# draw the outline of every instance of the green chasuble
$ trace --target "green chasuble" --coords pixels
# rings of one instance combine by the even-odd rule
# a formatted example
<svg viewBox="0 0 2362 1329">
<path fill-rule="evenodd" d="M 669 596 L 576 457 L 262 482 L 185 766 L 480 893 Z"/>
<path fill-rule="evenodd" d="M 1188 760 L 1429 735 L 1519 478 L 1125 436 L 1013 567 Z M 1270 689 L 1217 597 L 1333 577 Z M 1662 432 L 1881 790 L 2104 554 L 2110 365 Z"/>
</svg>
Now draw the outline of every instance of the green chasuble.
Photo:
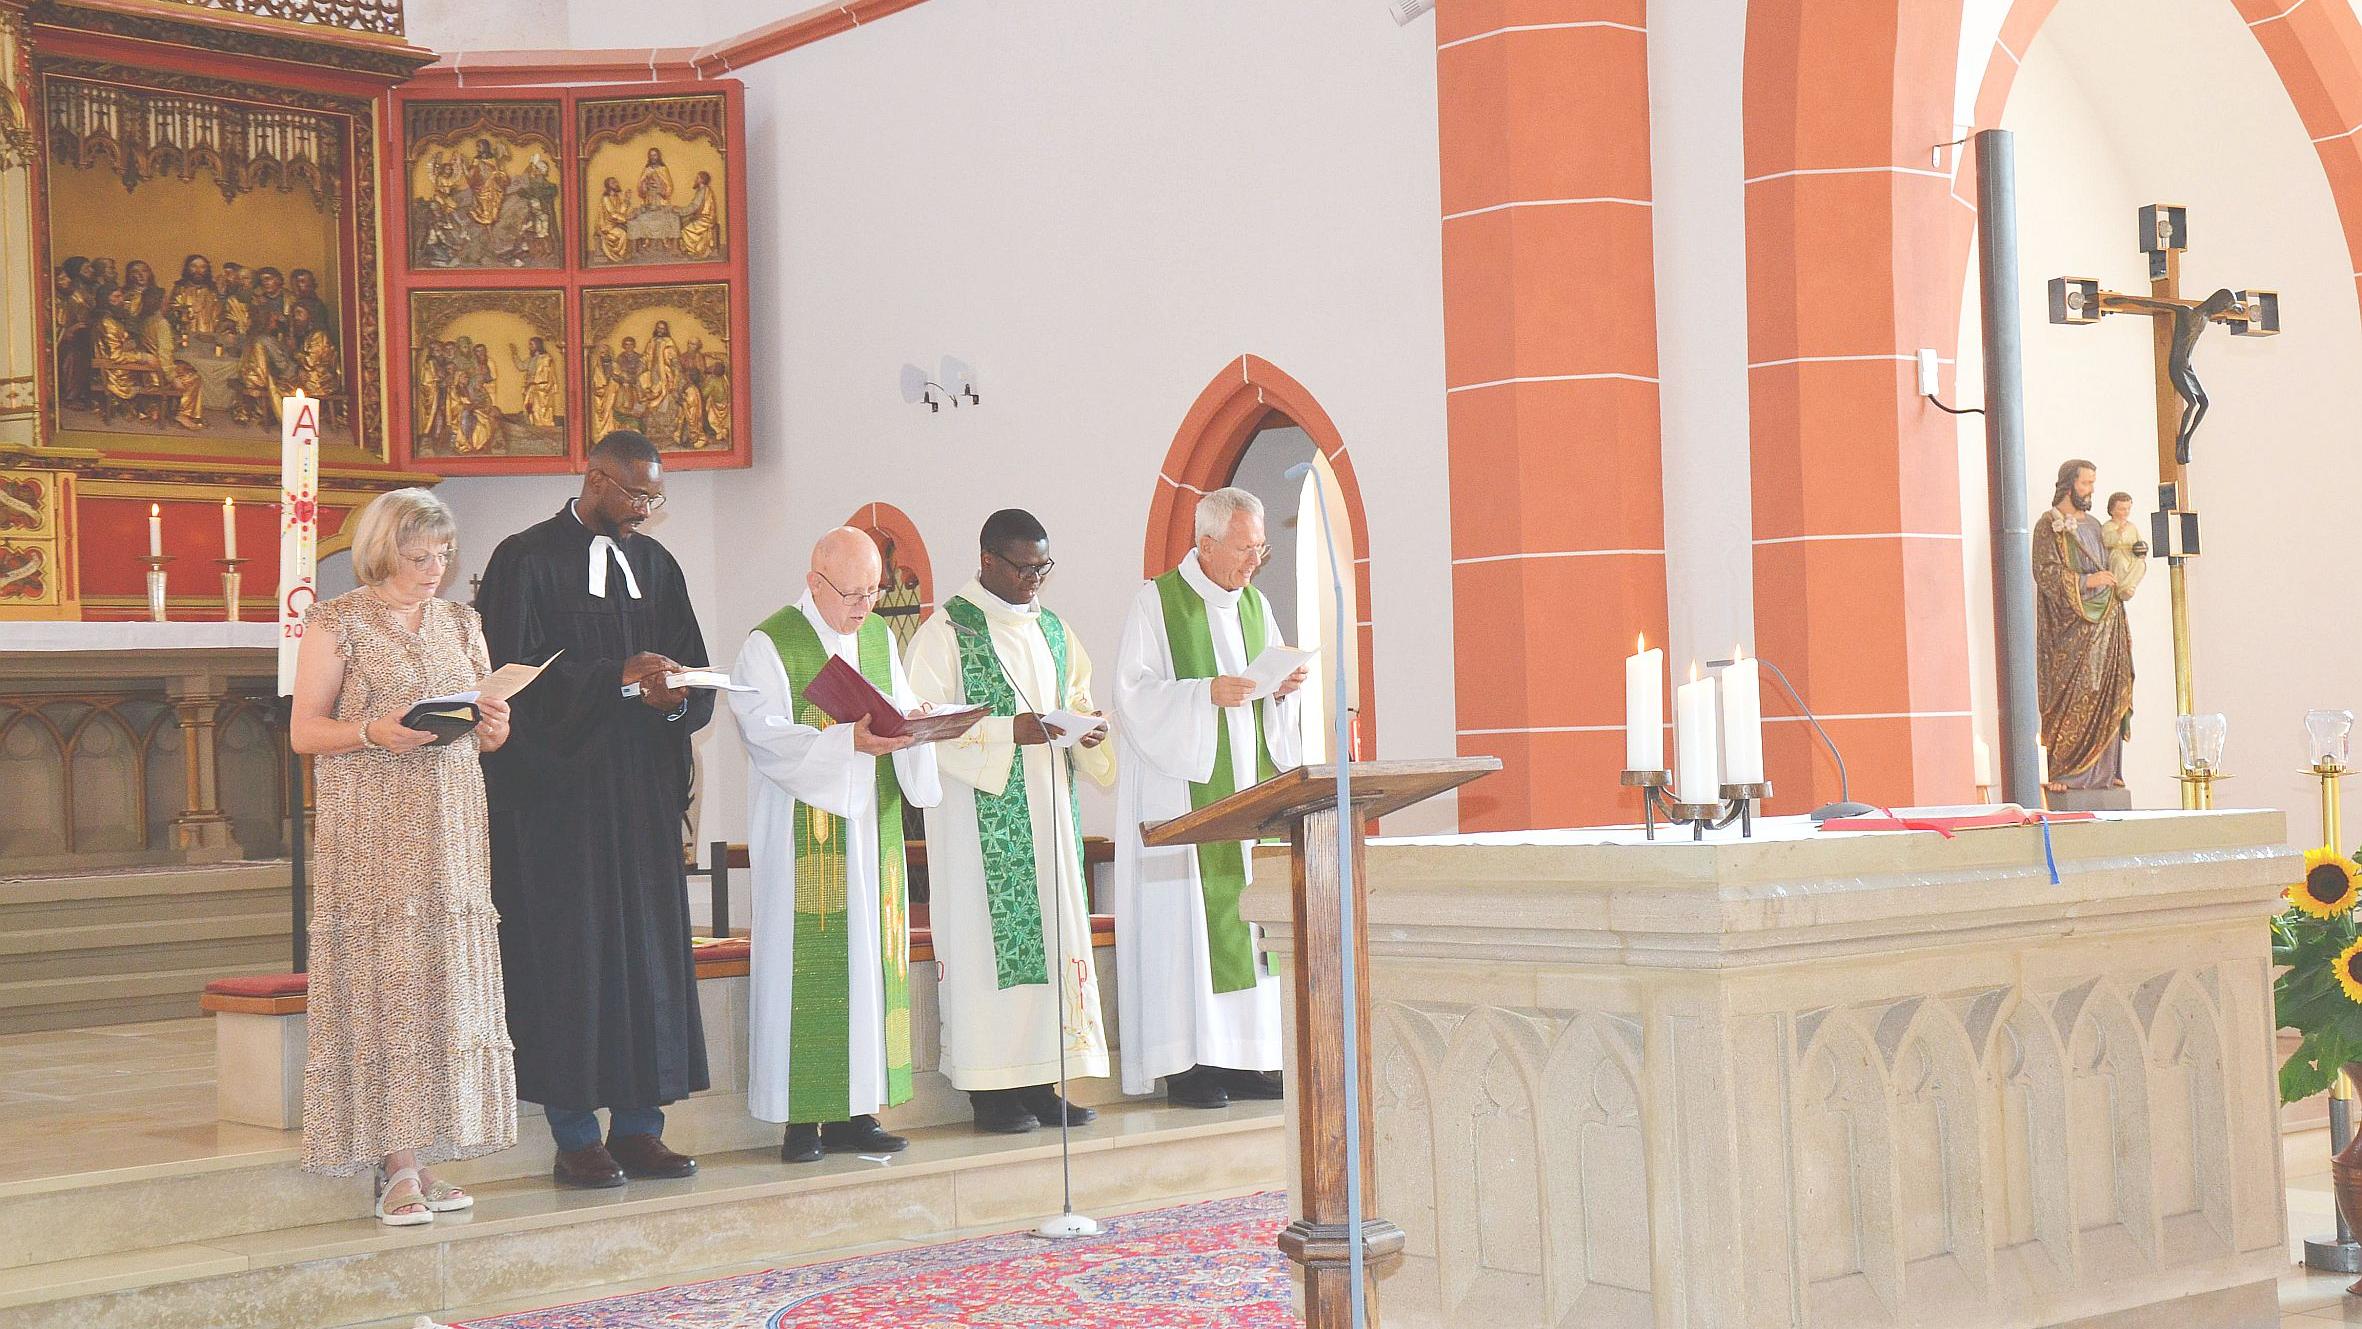
<svg viewBox="0 0 2362 1329">
<path fill-rule="evenodd" d="M 799 802 L 794 820 L 794 926 L 790 1028 L 789 1120 L 804 1122 L 836 1122 L 850 1117 L 850 977 L 847 939 L 848 841 L 842 818 Z M 908 1100 L 912 1092 L 908 911 L 902 793 L 892 759 L 876 759 L 877 881 L 888 1106 Z M 802 694 L 831 657 L 800 608 L 790 605 L 757 627 L 776 647 L 795 699 L 794 722 L 817 729 L 833 723 Z M 889 630 L 883 617 L 872 614 L 857 636 L 860 673 L 884 694 L 893 696 Z"/>
<path fill-rule="evenodd" d="M 992 924 L 998 988 L 1048 983 L 1040 904 L 1037 859 L 1023 748 L 1018 748 L 1004 789 L 997 796 L 978 790 L 974 796 L 990 920 Z M 985 612 L 965 598 L 955 597 L 942 606 L 950 621 L 967 631 L 956 633 L 964 698 L 971 704 L 986 704 L 994 716 L 1011 717 L 1020 713 L 1020 702 L 999 661 Z M 1054 709 L 1064 706 L 1068 681 L 1068 636 L 1061 620 L 1044 607 L 1036 618 L 1053 660 L 1055 696 L 1039 703 Z M 1071 750 L 1052 750 L 1051 759 L 1066 764 L 1069 809 L 1064 828 L 1072 835 L 1076 864 L 1084 863 Z"/>
<path fill-rule="evenodd" d="M 1224 841 L 1194 846 L 1206 917 L 1206 930 L 1213 991 L 1218 994 L 1249 989 L 1256 984 L 1251 928 L 1240 918 L 1238 904 L 1246 885 L 1244 849 L 1240 842 Z M 1177 679 L 1213 678 L 1219 675 L 1204 599 L 1176 569 L 1156 578 L 1167 639 Z M 1191 807 L 1199 810 L 1239 790 L 1227 719 L 1217 715 L 1215 760 L 1209 781 L 1190 783 Z M 1268 636 L 1268 606 L 1259 591 L 1249 584 L 1239 597 L 1238 612 L 1243 646 L 1249 663 L 1264 650 Z M 1261 703 L 1248 703 L 1253 709 L 1256 783 L 1277 773 L 1269 755 Z"/>
</svg>

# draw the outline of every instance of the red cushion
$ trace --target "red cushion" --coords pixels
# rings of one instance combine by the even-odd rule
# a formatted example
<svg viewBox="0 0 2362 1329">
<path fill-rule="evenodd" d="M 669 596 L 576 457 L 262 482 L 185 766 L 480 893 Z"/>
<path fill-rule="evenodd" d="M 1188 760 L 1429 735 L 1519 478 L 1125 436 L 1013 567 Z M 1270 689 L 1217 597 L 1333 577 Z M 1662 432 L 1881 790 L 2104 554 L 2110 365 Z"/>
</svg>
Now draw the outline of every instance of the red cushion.
<svg viewBox="0 0 2362 1329">
<path fill-rule="evenodd" d="M 308 975 L 300 973 L 230 977 L 211 981 L 205 987 L 204 992 L 230 996 L 263 998 L 302 995 L 308 993 Z"/>
<path fill-rule="evenodd" d="M 698 960 L 707 961 L 749 958 L 751 953 L 751 941 L 745 938 L 712 939 L 694 946 L 694 957 Z"/>
</svg>

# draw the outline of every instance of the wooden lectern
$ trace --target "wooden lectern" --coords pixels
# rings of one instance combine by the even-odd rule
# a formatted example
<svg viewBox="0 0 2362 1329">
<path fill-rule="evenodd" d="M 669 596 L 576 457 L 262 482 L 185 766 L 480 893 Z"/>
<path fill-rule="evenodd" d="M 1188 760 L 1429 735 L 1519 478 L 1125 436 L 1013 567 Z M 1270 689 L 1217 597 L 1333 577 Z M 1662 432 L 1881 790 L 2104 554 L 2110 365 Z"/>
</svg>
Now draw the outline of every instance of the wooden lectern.
<svg viewBox="0 0 2362 1329">
<path fill-rule="evenodd" d="M 1297 1197 L 1303 1215 L 1282 1233 L 1278 1246 L 1305 1269 L 1308 1329 L 1337 1329 L 1350 1323 L 1350 1255 L 1346 1172 L 1339 838 L 1335 765 L 1296 768 L 1182 817 L 1141 827 L 1145 846 L 1163 847 L 1287 835 L 1292 845 L 1295 1003 L 1294 1056 L 1288 1078 L 1300 1143 Z M 1497 757 L 1357 762 L 1350 769 L 1356 975 L 1367 975 L 1366 876 L 1363 870 L 1363 830 L 1369 821 L 1469 783 L 1502 767 Z M 1355 992 L 1359 1093 L 1364 1112 L 1360 1148 L 1365 1199 L 1374 1170 L 1369 994 L 1365 977 Z M 1364 1212 L 1362 1233 L 1365 1270 L 1401 1250 L 1405 1234 L 1392 1223 Z M 1378 1324 L 1373 1296 L 1368 1324 Z"/>
</svg>

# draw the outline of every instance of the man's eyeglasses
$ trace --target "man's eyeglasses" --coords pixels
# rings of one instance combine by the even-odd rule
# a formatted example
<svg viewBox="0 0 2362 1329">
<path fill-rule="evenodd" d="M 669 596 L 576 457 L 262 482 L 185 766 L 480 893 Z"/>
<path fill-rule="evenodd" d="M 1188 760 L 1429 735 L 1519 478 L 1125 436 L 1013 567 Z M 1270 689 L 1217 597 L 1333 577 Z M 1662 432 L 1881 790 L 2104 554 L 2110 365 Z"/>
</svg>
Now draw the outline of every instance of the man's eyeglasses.
<svg viewBox="0 0 2362 1329">
<path fill-rule="evenodd" d="M 1271 554 L 1271 546 L 1267 543 L 1244 546 L 1216 542 L 1218 547 L 1228 550 L 1238 555 L 1251 564 L 1259 565 L 1267 561 Z"/>
<path fill-rule="evenodd" d="M 815 575 L 819 576 L 848 606 L 874 605 L 885 593 L 884 588 L 874 588 L 864 591 L 848 592 L 838 587 L 826 574 L 815 571 Z"/>
<path fill-rule="evenodd" d="M 1057 564 L 1054 559 L 1046 559 L 1039 563 L 1019 563 L 1006 557 L 995 551 L 987 551 L 988 555 L 1007 566 L 1022 579 L 1039 582 L 1048 579 Z"/>
<path fill-rule="evenodd" d="M 635 510 L 651 514 L 665 505 L 666 497 L 661 493 L 650 493 L 629 488 L 605 471 L 597 471 L 600 478 L 619 493 Z"/>
</svg>

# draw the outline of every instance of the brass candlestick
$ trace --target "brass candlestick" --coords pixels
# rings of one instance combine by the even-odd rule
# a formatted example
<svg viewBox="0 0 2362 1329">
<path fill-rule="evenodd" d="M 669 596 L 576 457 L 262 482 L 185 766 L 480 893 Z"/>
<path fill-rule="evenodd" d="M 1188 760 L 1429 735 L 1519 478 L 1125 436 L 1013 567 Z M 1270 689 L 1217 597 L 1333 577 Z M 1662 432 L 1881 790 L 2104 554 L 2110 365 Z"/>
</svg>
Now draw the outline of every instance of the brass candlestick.
<svg viewBox="0 0 2362 1329">
<path fill-rule="evenodd" d="M 1670 772 L 1662 770 L 1625 770 L 1620 774 L 1623 786 L 1640 788 L 1643 796 L 1646 838 L 1654 841 L 1660 810 L 1670 824 L 1691 826 L 1694 840 L 1702 840 L 1706 830 L 1726 828 L 1735 821 L 1740 825 L 1743 838 L 1751 838 L 1755 806 L 1772 795 L 1770 783 L 1723 784 L 1718 791 L 1720 801 L 1695 804 L 1684 802 L 1669 792 L 1672 781 Z"/>
<path fill-rule="evenodd" d="M 174 558 L 170 555 L 150 555 L 143 560 L 147 567 L 146 584 L 150 620 L 159 623 L 168 621 L 167 606 L 167 580 L 166 567 Z"/>
<path fill-rule="evenodd" d="M 2334 759 L 2322 759 L 2308 769 L 2321 781 L 2321 816 L 2326 846 L 2340 853 L 2345 853 L 2343 846 L 2339 780 L 2353 772 L 2351 768 Z"/>
<path fill-rule="evenodd" d="M 2184 767 L 2177 775 L 2177 781 L 2183 786 L 2184 794 L 2183 807 L 2209 811 L 2215 806 L 2211 787 L 2216 781 L 2231 778 L 2202 763 Z"/>
<path fill-rule="evenodd" d="M 238 569 L 249 560 L 242 558 L 226 558 L 218 561 L 223 570 L 221 575 L 225 622 L 235 623 L 242 621 L 240 599 L 242 575 Z"/>
</svg>

